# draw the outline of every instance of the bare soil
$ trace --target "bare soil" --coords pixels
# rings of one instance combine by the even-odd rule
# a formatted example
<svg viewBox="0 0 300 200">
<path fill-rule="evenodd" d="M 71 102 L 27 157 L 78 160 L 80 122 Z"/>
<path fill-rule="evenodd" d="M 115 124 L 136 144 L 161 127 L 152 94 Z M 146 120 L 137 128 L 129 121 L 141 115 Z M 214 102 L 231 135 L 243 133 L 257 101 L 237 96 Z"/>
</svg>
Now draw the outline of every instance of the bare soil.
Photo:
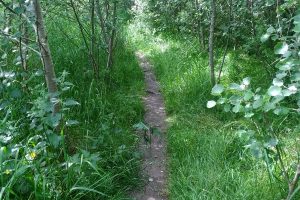
<svg viewBox="0 0 300 200">
<path fill-rule="evenodd" d="M 132 198 L 136 200 L 167 200 L 167 196 L 166 177 L 167 174 L 166 169 L 166 142 L 165 135 L 167 127 L 166 119 L 166 115 L 164 103 L 163 98 L 160 92 L 160 88 L 153 71 L 152 66 L 147 60 L 144 54 L 140 52 L 137 52 L 136 55 L 138 59 L 140 67 L 141 67 L 144 73 L 146 86 L 146 96 L 143 98 L 146 112 L 144 118 L 145 124 L 151 127 L 159 129 L 160 135 L 151 135 L 151 143 L 146 145 L 141 134 L 140 138 L 139 149 L 143 155 L 142 174 L 141 174 L 144 180 L 144 185 L 142 189 L 138 191 L 133 191 Z"/>
</svg>

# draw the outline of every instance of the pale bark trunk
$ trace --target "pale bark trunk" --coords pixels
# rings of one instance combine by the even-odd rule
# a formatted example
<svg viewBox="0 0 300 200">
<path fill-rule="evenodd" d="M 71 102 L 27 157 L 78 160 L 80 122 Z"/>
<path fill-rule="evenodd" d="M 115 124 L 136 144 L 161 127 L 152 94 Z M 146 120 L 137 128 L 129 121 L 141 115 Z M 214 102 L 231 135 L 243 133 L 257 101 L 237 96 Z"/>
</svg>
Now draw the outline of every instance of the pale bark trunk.
<svg viewBox="0 0 300 200">
<path fill-rule="evenodd" d="M 40 50 L 45 73 L 45 77 L 48 90 L 50 96 L 53 95 L 58 92 L 58 89 L 57 84 L 55 80 L 56 78 L 53 61 L 52 58 L 48 42 L 46 31 L 44 24 L 44 20 L 43 19 L 41 6 L 39 0 L 33 0 L 34 9 L 36 18 L 36 23 L 37 37 L 38 43 Z M 54 103 L 53 108 L 53 114 L 59 113 L 60 109 L 60 108 L 58 103 Z"/>
<path fill-rule="evenodd" d="M 199 42 L 202 50 L 206 49 L 205 48 L 205 41 L 203 29 L 203 28 L 201 20 L 202 21 L 201 13 L 202 15 L 201 11 L 202 13 L 202 8 L 200 7 L 199 2 L 198 0 L 195 0 L 195 5 L 196 11 L 200 16 L 197 20 L 197 29 Z"/>
<path fill-rule="evenodd" d="M 117 14 L 117 3 L 115 0 L 113 7 L 113 20 L 112 18 L 113 22 L 112 27 L 110 41 L 109 39 L 108 55 L 107 68 L 111 68 L 113 64 L 113 53 L 114 43 L 116 35 L 116 30 Z"/>
<path fill-rule="evenodd" d="M 209 58 L 210 74 L 211 84 L 214 85 L 215 85 L 216 80 L 215 79 L 215 74 L 214 57 L 214 37 L 215 19 L 216 9 L 215 4 L 215 0 L 211 0 L 211 17 L 210 28 L 209 45 Z"/>
<path fill-rule="evenodd" d="M 231 36 L 231 29 L 232 21 L 231 23 L 232 19 L 232 0 L 230 0 L 229 5 L 229 25 L 227 38 L 225 50 L 223 56 L 222 62 L 220 68 L 218 77 L 218 81 L 216 82 L 220 83 L 221 81 L 221 76 L 225 62 L 225 59 L 228 51 L 230 38 Z"/>
</svg>

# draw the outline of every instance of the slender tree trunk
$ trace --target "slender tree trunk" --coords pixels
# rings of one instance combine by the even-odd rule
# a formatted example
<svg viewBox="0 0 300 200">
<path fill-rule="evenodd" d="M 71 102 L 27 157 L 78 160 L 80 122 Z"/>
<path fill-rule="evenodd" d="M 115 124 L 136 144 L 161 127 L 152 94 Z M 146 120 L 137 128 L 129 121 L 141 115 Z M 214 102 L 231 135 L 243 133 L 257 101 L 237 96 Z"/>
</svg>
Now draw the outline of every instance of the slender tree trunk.
<svg viewBox="0 0 300 200">
<path fill-rule="evenodd" d="M 95 32 L 95 0 L 91 0 L 91 55 L 93 59 L 94 71 L 96 79 L 97 78 L 99 78 L 99 67 L 98 63 L 95 58 L 95 45 L 96 41 Z"/>
<path fill-rule="evenodd" d="M 202 18 L 202 9 L 199 4 L 199 0 L 195 0 L 195 5 L 196 11 L 199 15 L 199 19 L 197 16 L 197 29 L 199 42 L 202 50 L 206 49 L 205 48 L 205 41 L 203 29 L 202 22 L 201 24 Z"/>
<path fill-rule="evenodd" d="M 87 39 L 86 39 L 83 26 L 81 22 L 78 14 L 75 7 L 73 0 L 70 0 L 70 3 L 72 8 L 77 22 L 83 39 L 84 43 L 86 47 L 90 62 L 93 68 L 94 72 L 95 78 L 98 78 L 97 69 L 97 64 L 95 59 L 89 46 Z"/>
<path fill-rule="evenodd" d="M 255 0 L 249 0 L 250 13 L 251 19 L 251 26 L 252 32 L 254 39 L 256 36 L 256 27 L 254 15 L 254 3 L 253 1 Z"/>
<path fill-rule="evenodd" d="M 232 0 L 230 0 L 229 5 L 229 25 L 227 38 L 226 45 L 224 52 L 222 61 L 219 72 L 218 79 L 218 83 L 222 82 L 221 81 L 221 76 L 225 62 L 225 59 L 228 51 L 230 36 L 231 38 L 231 29 L 232 21 L 231 23 L 232 19 Z"/>
<path fill-rule="evenodd" d="M 27 61 L 27 54 L 28 36 L 28 32 L 27 21 L 22 19 L 22 14 L 19 15 L 20 24 L 19 28 L 19 32 L 22 33 L 22 37 L 19 38 L 19 52 L 21 60 L 21 64 L 24 71 L 26 71 L 28 70 Z M 20 8 L 22 5 L 20 2 L 19 4 Z"/>
<path fill-rule="evenodd" d="M 97 15 L 99 20 L 99 24 L 101 29 L 102 37 L 106 45 L 107 47 L 109 42 L 109 40 L 108 42 L 107 33 L 106 26 L 105 24 L 104 17 L 101 10 L 100 5 L 100 4 L 99 0 L 96 0 L 95 4 L 96 12 Z"/>
<path fill-rule="evenodd" d="M 36 23 L 37 37 L 38 43 L 40 50 L 45 73 L 45 77 L 48 90 L 48 91 L 50 95 L 54 95 L 58 91 L 57 84 L 55 80 L 56 78 L 53 61 L 52 58 L 48 42 L 46 31 L 44 24 L 40 2 L 39 0 L 33 0 L 34 9 L 36 18 Z M 59 112 L 60 111 L 60 107 L 58 103 L 54 103 L 53 108 L 53 114 L 55 114 Z"/>
<path fill-rule="evenodd" d="M 23 67 L 26 72 L 28 70 L 28 66 L 27 59 L 28 53 L 29 37 L 29 28 L 27 22 L 24 22 L 23 28 L 24 40 L 23 38 L 24 46 L 22 50 L 23 50 L 23 55 L 24 63 Z"/>
<path fill-rule="evenodd" d="M 289 192 L 287 197 L 286 200 L 291 200 L 291 199 L 293 196 L 297 185 L 300 177 L 300 164 L 298 164 L 297 169 L 294 176 L 293 180 L 290 182 L 289 183 Z"/>
<path fill-rule="evenodd" d="M 117 15 L 117 1 L 115 1 L 113 7 L 113 20 L 112 18 L 113 22 L 112 25 L 111 36 L 109 40 L 108 55 L 107 68 L 111 68 L 113 64 L 113 55 L 114 43 L 116 35 L 116 31 Z"/>
<path fill-rule="evenodd" d="M 214 85 L 215 85 L 216 81 L 215 74 L 214 55 L 214 35 L 215 21 L 216 9 L 215 0 L 211 0 L 211 13 L 210 28 L 209 45 L 209 58 L 210 74 L 211 84 Z"/>
</svg>

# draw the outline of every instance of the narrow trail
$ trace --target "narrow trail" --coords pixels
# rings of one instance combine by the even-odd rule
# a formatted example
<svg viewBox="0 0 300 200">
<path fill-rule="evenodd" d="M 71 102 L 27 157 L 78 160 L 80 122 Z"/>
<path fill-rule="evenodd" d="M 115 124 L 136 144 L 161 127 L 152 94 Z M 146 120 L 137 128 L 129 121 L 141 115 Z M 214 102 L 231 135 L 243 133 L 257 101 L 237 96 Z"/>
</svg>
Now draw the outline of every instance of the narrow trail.
<svg viewBox="0 0 300 200">
<path fill-rule="evenodd" d="M 158 136 L 152 135 L 151 144 L 146 145 L 141 137 L 139 149 L 143 153 L 142 176 L 145 181 L 143 189 L 136 191 L 132 194 L 133 199 L 138 200 L 167 200 L 167 196 L 166 177 L 167 174 L 166 169 L 166 144 L 165 133 L 167 128 L 166 119 L 166 114 L 163 99 L 160 90 L 159 85 L 153 72 L 151 64 L 147 60 L 144 54 L 140 52 L 137 52 L 136 55 L 138 59 L 140 67 L 141 67 L 144 73 L 146 85 L 146 91 L 147 95 L 143 98 L 146 111 L 144 118 L 146 124 L 154 128 L 156 128 L 162 133 Z"/>
</svg>

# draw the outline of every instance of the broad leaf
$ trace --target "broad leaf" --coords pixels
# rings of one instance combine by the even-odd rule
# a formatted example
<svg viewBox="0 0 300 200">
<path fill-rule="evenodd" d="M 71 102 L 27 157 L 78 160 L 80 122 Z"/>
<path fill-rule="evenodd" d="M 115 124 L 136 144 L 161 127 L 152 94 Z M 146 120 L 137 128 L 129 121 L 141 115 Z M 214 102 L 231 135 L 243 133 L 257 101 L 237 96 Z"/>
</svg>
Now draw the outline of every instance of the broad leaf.
<svg viewBox="0 0 300 200">
<path fill-rule="evenodd" d="M 78 102 L 72 99 L 69 99 L 65 101 L 64 104 L 66 106 L 75 106 L 80 105 Z"/>
<path fill-rule="evenodd" d="M 293 85 L 289 85 L 288 89 L 292 94 L 296 94 L 298 90 L 296 86 L 297 85 L 291 84 Z"/>
<path fill-rule="evenodd" d="M 243 79 L 243 84 L 247 86 L 249 86 L 251 81 L 252 80 L 248 77 Z"/>
<path fill-rule="evenodd" d="M 287 115 L 289 113 L 289 109 L 285 107 L 281 107 L 279 108 L 278 108 L 274 110 L 274 114 L 279 115 Z"/>
<path fill-rule="evenodd" d="M 138 124 L 133 125 L 133 128 L 137 130 L 149 130 L 149 127 L 144 124 L 143 122 L 139 122 Z"/>
<path fill-rule="evenodd" d="M 212 108 L 216 106 L 216 102 L 212 100 L 213 101 L 208 101 L 207 104 L 207 108 Z"/>
<path fill-rule="evenodd" d="M 261 98 L 257 99 L 253 104 L 253 108 L 256 109 L 257 109 L 263 105 L 263 99 Z"/>
<path fill-rule="evenodd" d="M 277 73 L 276 76 L 278 79 L 281 79 L 287 76 L 287 73 L 285 72 L 280 72 L 282 73 Z"/>
<path fill-rule="evenodd" d="M 250 91 L 245 92 L 244 99 L 245 101 L 249 101 L 254 95 L 254 93 L 253 92 L 249 90 Z"/>
<path fill-rule="evenodd" d="M 252 113 L 247 113 L 245 114 L 245 118 L 250 118 L 254 116 L 254 113 L 250 112 Z"/>
<path fill-rule="evenodd" d="M 263 43 L 267 41 L 270 37 L 271 35 L 268 33 L 264 34 L 262 37 L 261 35 L 260 41 Z"/>
<path fill-rule="evenodd" d="M 231 83 L 229 86 L 230 89 L 232 90 L 236 90 L 241 91 L 241 89 L 240 85 L 235 83 Z"/>
<path fill-rule="evenodd" d="M 273 103 L 266 103 L 264 107 L 264 111 L 267 112 L 276 108 L 276 105 Z"/>
<path fill-rule="evenodd" d="M 274 97 L 277 96 L 281 95 L 282 91 L 282 88 L 277 86 L 271 86 L 268 91 L 268 93 L 269 95 Z"/>
<path fill-rule="evenodd" d="M 235 114 L 236 113 L 241 112 L 241 111 L 243 108 L 243 106 L 239 104 L 235 106 L 234 106 L 232 110 Z"/>
<path fill-rule="evenodd" d="M 278 43 L 275 47 L 275 54 L 279 54 L 282 55 L 286 53 L 287 53 L 287 52 L 289 48 L 288 44 L 284 42 L 282 42 Z"/>
<path fill-rule="evenodd" d="M 231 109 L 231 105 L 230 104 L 226 104 L 224 107 L 224 111 L 227 112 L 229 112 Z"/>
<path fill-rule="evenodd" d="M 66 126 L 71 126 L 79 124 L 80 123 L 76 120 L 69 120 L 67 121 L 66 122 Z"/>
<path fill-rule="evenodd" d="M 212 89 L 212 95 L 215 95 L 216 96 L 221 94 L 224 90 L 224 86 L 223 86 L 219 84 L 215 85 Z"/>
<path fill-rule="evenodd" d="M 294 27 L 293 31 L 297 33 L 300 33 L 300 24 L 298 24 Z"/>
<path fill-rule="evenodd" d="M 283 82 L 281 79 L 276 78 L 274 79 L 273 80 L 273 85 L 275 86 L 279 86 L 279 87 L 283 86 L 284 83 Z"/>
</svg>

